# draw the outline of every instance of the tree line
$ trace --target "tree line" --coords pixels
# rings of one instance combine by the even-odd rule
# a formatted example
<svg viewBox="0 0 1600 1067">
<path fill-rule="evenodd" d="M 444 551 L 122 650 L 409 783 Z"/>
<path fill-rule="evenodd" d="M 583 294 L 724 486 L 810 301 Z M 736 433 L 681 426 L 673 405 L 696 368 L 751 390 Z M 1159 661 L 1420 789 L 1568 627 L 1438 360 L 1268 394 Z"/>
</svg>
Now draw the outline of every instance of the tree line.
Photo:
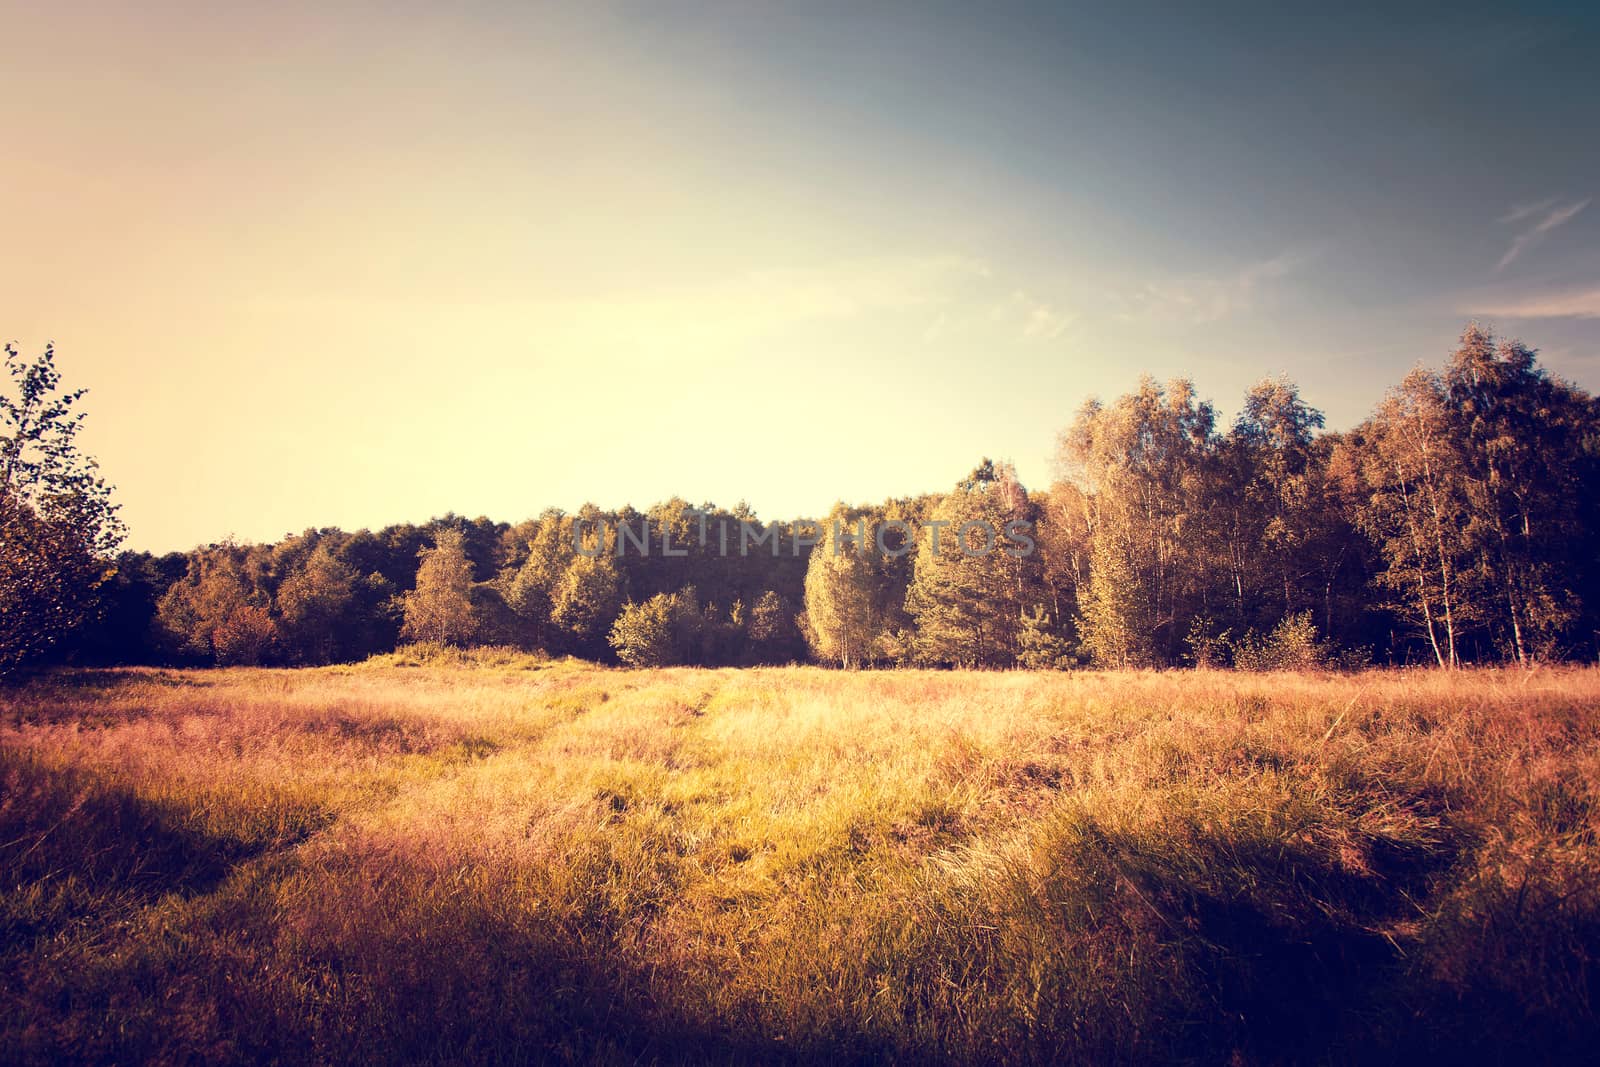
<svg viewBox="0 0 1600 1067">
<path fill-rule="evenodd" d="M 881 665 L 1056 668 L 1197 666 L 1260 669 L 1337 665 L 1547 661 L 1600 655 L 1600 568 L 1594 539 L 1600 405 L 1584 391 L 1541 370 L 1533 350 L 1470 325 L 1444 367 L 1411 371 L 1358 427 L 1335 433 L 1285 378 L 1252 387 L 1229 427 L 1187 379 L 1161 384 L 1147 378 L 1121 398 L 1086 402 L 1060 436 L 1054 483 L 1041 491 L 1023 487 L 1010 465 L 985 460 L 946 492 L 833 509 L 821 522 L 761 522 L 750 509 L 670 500 L 643 511 L 551 510 L 518 525 L 452 515 L 375 531 L 309 530 L 271 545 L 223 543 L 175 554 L 79 552 L 102 568 L 73 610 L 88 619 L 56 651 L 83 661 L 295 665 L 355 660 L 411 642 L 503 645 L 633 665 L 746 665 L 814 660 L 850 668 Z M 950 551 L 949 541 L 960 529 L 1027 530 L 1028 551 Z M 45 512 L 6 489 L 0 510 Z M 634 531 L 657 538 L 657 551 L 628 551 Z M 729 551 L 728 527 L 761 539 Z M 0 582 L 28 565 L 0 563 Z"/>
</svg>

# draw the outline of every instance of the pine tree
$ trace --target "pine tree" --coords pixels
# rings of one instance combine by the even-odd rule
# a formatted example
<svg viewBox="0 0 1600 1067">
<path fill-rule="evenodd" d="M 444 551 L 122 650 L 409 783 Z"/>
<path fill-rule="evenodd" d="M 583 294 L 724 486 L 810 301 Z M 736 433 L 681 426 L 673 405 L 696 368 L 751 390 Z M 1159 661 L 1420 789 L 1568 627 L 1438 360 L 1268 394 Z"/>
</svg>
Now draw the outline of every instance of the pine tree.
<svg viewBox="0 0 1600 1067">
<path fill-rule="evenodd" d="M 928 530 L 919 539 L 906 607 L 916 622 L 916 654 L 922 662 L 964 666 L 1007 666 L 1014 663 L 1020 650 L 1018 639 L 1024 613 L 1044 601 L 1038 556 L 1010 536 L 1018 530 L 1012 523 L 1032 523 L 1035 511 L 1010 467 L 986 460 L 934 507 Z"/>
</svg>

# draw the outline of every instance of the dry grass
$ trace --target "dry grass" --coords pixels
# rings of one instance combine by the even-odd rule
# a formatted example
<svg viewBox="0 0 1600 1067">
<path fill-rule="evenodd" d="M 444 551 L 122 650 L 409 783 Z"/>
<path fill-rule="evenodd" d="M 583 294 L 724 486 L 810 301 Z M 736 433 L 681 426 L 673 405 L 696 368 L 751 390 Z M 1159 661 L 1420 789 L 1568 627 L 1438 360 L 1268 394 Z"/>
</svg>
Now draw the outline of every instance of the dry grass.
<svg viewBox="0 0 1600 1067">
<path fill-rule="evenodd" d="M 1268 1062 L 1573 1056 L 1593 1049 L 1600 936 L 1600 671 L 1313 675 L 834 672 L 811 669 L 617 671 L 496 654 L 444 665 L 399 655 L 357 667 L 294 671 L 128 671 L 67 674 L 0 695 L 0 1061 L 702 1062 Z"/>
</svg>

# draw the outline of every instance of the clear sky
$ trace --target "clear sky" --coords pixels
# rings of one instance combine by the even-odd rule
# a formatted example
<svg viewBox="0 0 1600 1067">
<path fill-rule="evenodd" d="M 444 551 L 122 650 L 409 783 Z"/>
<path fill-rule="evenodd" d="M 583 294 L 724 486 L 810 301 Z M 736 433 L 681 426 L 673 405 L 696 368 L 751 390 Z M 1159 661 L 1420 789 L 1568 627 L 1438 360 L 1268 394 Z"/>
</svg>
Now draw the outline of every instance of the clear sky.
<svg viewBox="0 0 1600 1067">
<path fill-rule="evenodd" d="M 169 550 L 225 537 L 267 541 L 312 525 L 373 526 L 453 511 L 514 521 L 553 506 L 746 499 L 767 517 L 823 513 L 835 499 L 861 501 L 948 487 L 985 455 L 1012 459 L 1028 484 L 1048 483 L 1055 436 L 1087 396 L 1126 392 L 1141 373 L 1188 376 L 1228 414 L 1252 380 L 1287 372 L 1336 428 L 1354 425 L 1416 361 L 1440 362 L 1469 316 L 1538 347 L 1547 367 L 1594 390 L 1600 381 L 1600 79 L 1600 13 L 1524 4 L 1400 14 L 1350 5 L 1156 6 L 975 3 L 620 3 L 433 5 L 14 4 L 1 0 L 0 334 L 31 354 L 53 339 L 70 384 L 89 386 L 87 443 L 117 486 L 135 547 Z"/>
</svg>

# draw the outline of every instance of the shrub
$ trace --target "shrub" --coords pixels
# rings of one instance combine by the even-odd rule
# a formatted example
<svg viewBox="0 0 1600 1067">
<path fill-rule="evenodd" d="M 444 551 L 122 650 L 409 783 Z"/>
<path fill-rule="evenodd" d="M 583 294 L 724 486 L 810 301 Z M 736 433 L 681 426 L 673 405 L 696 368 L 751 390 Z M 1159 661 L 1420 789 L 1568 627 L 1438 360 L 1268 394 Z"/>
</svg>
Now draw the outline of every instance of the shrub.
<svg viewBox="0 0 1600 1067">
<path fill-rule="evenodd" d="M 1313 670 L 1325 668 L 1333 657 L 1333 651 L 1327 642 L 1323 641 L 1309 611 L 1284 617 L 1264 639 L 1253 630 L 1233 644 L 1234 664 L 1238 669 L 1254 671 L 1295 670 Z"/>
</svg>

